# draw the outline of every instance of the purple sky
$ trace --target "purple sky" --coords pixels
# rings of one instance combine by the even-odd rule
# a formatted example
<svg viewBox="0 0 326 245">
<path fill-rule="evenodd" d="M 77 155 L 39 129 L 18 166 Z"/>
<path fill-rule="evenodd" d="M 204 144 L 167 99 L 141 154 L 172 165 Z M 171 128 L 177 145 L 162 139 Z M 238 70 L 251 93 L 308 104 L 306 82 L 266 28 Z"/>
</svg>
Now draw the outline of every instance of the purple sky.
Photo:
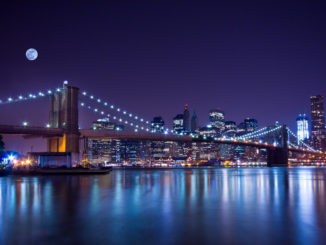
<svg viewBox="0 0 326 245">
<path fill-rule="evenodd" d="M 182 112 L 184 103 L 188 103 L 191 111 L 196 110 L 201 126 L 207 123 L 209 109 L 219 107 L 225 111 L 227 120 L 234 120 L 238 123 L 246 117 L 257 118 L 260 126 L 271 124 L 277 120 L 295 129 L 295 120 L 298 114 L 305 112 L 309 114 L 309 96 L 313 94 L 326 94 L 326 60 L 326 3 L 307 1 L 303 4 L 298 1 L 227 1 L 121 1 L 88 1 L 84 4 L 78 3 L 61 4 L 57 1 L 24 2 L 8 1 L 1 4 L 0 26 L 2 31 L 0 42 L 2 49 L 0 57 L 1 86 L 0 98 L 61 86 L 63 80 L 69 80 L 70 84 L 92 92 L 129 111 L 142 115 L 149 120 L 160 114 L 169 125 L 176 114 Z M 48 118 L 48 103 L 46 99 L 41 102 L 12 105 L 0 105 L 1 123 L 21 124 L 24 119 L 35 125 L 45 125 Z M 39 51 L 39 58 L 33 62 L 26 60 L 25 53 L 31 46 Z M 81 110 L 81 127 L 88 127 L 91 120 L 97 117 Z"/>
</svg>

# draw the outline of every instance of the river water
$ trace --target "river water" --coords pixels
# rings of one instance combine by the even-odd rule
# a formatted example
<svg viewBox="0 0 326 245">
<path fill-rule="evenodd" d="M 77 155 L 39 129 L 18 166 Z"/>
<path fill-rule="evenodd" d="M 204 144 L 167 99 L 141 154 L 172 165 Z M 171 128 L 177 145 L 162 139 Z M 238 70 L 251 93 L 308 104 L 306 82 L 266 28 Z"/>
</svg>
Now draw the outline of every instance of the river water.
<svg viewBox="0 0 326 245">
<path fill-rule="evenodd" d="M 108 175 L 86 176 L 40 176 L 22 177 L 14 176 L 0 177 L 0 244 L 326 244 L 326 168 L 287 168 L 234 168 L 198 169 L 138 170 L 114 170 Z"/>
</svg>

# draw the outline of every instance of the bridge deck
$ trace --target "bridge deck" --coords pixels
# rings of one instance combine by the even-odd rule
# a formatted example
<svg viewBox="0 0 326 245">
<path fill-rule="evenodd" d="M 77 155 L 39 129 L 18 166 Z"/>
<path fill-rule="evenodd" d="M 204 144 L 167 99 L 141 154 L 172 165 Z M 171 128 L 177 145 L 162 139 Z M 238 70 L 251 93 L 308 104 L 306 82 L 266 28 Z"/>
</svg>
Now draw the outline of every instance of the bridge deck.
<svg viewBox="0 0 326 245">
<path fill-rule="evenodd" d="M 162 141 L 166 141 L 189 142 L 202 142 L 200 143 L 210 142 L 219 144 L 238 145 L 245 146 L 254 147 L 262 149 L 271 149 L 282 148 L 281 146 L 267 145 L 269 144 L 248 141 L 226 140 L 220 139 L 216 140 L 210 139 L 199 139 L 193 138 L 189 136 L 167 135 L 160 134 L 146 133 L 139 133 L 122 131 L 100 130 L 84 129 L 80 131 L 82 139 L 83 138 L 108 139 L 114 139 L 137 140 L 143 140 Z M 306 150 L 293 148 L 287 149 L 292 152 L 303 153 L 311 153 L 319 155 L 319 153 L 314 152 Z"/>
<path fill-rule="evenodd" d="M 0 125 L 0 134 L 3 135 L 22 136 L 32 136 L 45 137 L 62 136 L 63 134 L 63 129 L 55 128 L 36 127 L 30 126 L 26 126 L 6 125 Z"/>
<path fill-rule="evenodd" d="M 255 147 L 260 148 L 280 148 L 280 146 L 273 146 L 264 144 L 260 144 L 256 142 L 245 141 L 227 140 L 200 139 L 193 138 L 189 136 L 169 135 L 160 134 L 132 132 L 121 131 L 105 130 L 99 130 L 85 129 L 80 131 L 82 139 L 83 138 L 111 139 L 115 139 L 138 140 L 142 140 L 163 141 L 167 141 L 190 142 L 209 142 L 223 144 L 239 145 Z"/>
<path fill-rule="evenodd" d="M 123 131 L 103 130 L 81 129 L 80 132 L 80 137 L 83 138 L 111 139 L 139 140 L 162 141 L 192 142 L 212 142 L 220 144 L 238 145 L 261 148 L 269 149 L 270 148 L 281 148 L 281 146 L 275 146 L 262 143 L 247 141 L 227 140 L 217 139 L 219 140 L 207 139 L 198 139 L 187 136 L 156 134 L 151 133 L 129 132 Z M 5 125 L 0 125 L 0 135 L 24 136 L 31 137 L 49 137 L 62 136 L 64 132 L 64 129 L 27 126 Z M 304 150 L 303 149 L 289 148 L 288 150 L 293 152 L 302 153 L 310 153 L 318 155 L 322 155 L 326 154 L 326 153 L 321 153 Z"/>
<path fill-rule="evenodd" d="M 137 140 L 143 140 L 164 141 L 175 141 L 190 142 L 192 141 L 192 137 L 188 136 L 168 135 L 161 134 L 145 133 L 138 133 L 122 131 L 104 130 L 100 130 L 82 129 L 81 131 L 80 129 L 81 137 L 84 138 L 89 138 L 116 139 Z"/>
</svg>

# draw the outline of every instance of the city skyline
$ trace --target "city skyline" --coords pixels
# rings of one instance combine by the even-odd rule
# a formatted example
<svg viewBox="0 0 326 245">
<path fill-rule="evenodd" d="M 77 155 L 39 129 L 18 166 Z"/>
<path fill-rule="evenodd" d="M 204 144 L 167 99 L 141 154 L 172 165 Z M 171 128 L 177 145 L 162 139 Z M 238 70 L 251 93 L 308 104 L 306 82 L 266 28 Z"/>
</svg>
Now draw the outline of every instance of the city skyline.
<svg viewBox="0 0 326 245">
<path fill-rule="evenodd" d="M 210 110 L 207 116 L 209 123 L 205 125 L 197 125 L 197 129 L 195 134 L 203 135 L 208 134 L 217 137 L 232 137 L 233 132 L 238 136 L 242 134 L 257 130 L 258 128 L 258 120 L 251 118 L 244 118 L 244 120 L 239 122 L 232 121 L 225 117 L 225 112 L 219 108 Z M 172 119 L 172 118 L 166 122 L 162 117 L 158 116 L 153 119 L 151 133 L 169 133 L 169 130 L 174 130 L 174 121 L 178 116 L 182 116 L 182 122 L 180 126 L 182 126 L 182 130 L 179 129 L 179 133 L 193 133 L 195 132 L 188 129 L 184 129 L 185 126 L 184 121 L 185 117 L 188 118 L 188 124 L 190 128 L 190 121 L 189 114 L 190 112 L 188 103 L 185 106 L 184 114 L 177 114 L 177 116 Z M 319 120 L 325 120 L 323 108 L 324 108 L 323 95 L 318 95 L 316 96 L 311 96 L 310 99 L 314 98 L 322 98 L 321 100 L 317 99 L 318 104 L 316 108 L 314 109 L 312 101 L 310 115 L 312 116 L 317 113 L 317 122 L 320 136 L 317 137 L 318 141 L 324 142 L 325 134 L 325 126 L 320 126 Z M 42 150 L 39 145 L 44 145 L 44 142 L 36 141 L 31 144 L 24 145 L 21 140 L 5 137 L 5 140 L 10 149 L 19 151 L 26 154 L 29 150 L 33 150 L 35 145 L 37 150 Z M 129 131 L 135 129 L 136 123 L 134 126 L 124 125 L 124 121 L 118 120 L 119 116 L 118 114 L 123 112 L 125 114 L 124 110 L 116 109 L 121 112 L 110 113 L 108 119 L 116 125 L 115 130 L 125 130 Z M 317 149 L 324 149 L 324 145 L 323 147 L 316 145 L 316 139 L 313 132 L 314 124 L 312 119 L 310 124 L 308 122 L 308 131 L 312 133 L 312 136 L 307 138 L 312 140 L 308 142 L 308 143 Z M 102 117 L 97 117 L 93 114 L 91 123 L 84 128 L 94 128 L 94 122 Z M 15 102 L 17 100 L 13 97 L 7 99 L 7 102 L 1 101 L 4 107 L 8 102 L 13 106 L 11 102 Z M 86 96 L 92 100 L 93 96 L 84 91 L 85 92 L 80 93 L 80 97 Z M 162 122 L 158 122 L 160 130 L 156 130 L 153 124 L 157 120 Z M 43 93 L 39 92 L 37 96 L 33 96 L 35 99 L 45 97 Z M 24 120 L 21 125 L 26 126 L 31 124 Z M 64 81 L 63 86 L 69 85 L 69 81 Z M 80 105 L 82 110 L 85 104 L 86 103 L 82 102 Z M 301 137 L 297 125 L 296 129 L 298 130 L 298 138 Z M 217 132 L 211 133 L 214 128 L 219 130 Z M 320 107 L 321 111 L 316 112 L 315 109 Z M 95 102 L 99 102 L 100 98 L 97 99 L 95 95 Z M 197 121 L 198 119 L 195 111 L 193 111 Z M 168 127 L 172 121 L 173 123 L 173 127 Z M 31 100 L 24 100 L 24 103 L 34 99 L 28 98 Z M 206 128 L 210 124 L 213 128 Z M 17 146 L 15 148 L 11 148 L 13 144 Z M 260 125 L 263 126 L 272 126 L 273 124 L 268 125 Z M 18 101 L 24 96 L 19 96 Z M 319 137 L 323 137 L 322 141 L 318 138 Z M 228 123 L 228 130 L 225 128 Z M 309 117 L 305 116 L 309 122 Z M 51 124 L 46 123 L 46 127 Z M 298 125 L 298 117 L 296 121 Z M 26 148 L 25 151 L 21 149 Z M 30 97 L 33 94 L 29 94 Z M 83 119 L 83 116 L 79 117 Z M 144 128 L 139 128 L 140 130 Z M 33 126 L 37 125 L 30 125 Z"/>
</svg>

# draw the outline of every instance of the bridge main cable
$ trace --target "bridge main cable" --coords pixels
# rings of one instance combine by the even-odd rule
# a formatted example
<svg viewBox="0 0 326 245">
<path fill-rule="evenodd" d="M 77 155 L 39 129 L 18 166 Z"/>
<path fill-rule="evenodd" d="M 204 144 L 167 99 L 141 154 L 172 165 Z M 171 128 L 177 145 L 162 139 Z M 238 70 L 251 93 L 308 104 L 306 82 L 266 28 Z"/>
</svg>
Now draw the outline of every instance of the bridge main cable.
<svg viewBox="0 0 326 245">
<path fill-rule="evenodd" d="M 308 149 L 315 152 L 322 152 L 320 151 L 319 151 L 313 148 L 301 140 L 300 139 L 298 143 L 300 144 L 300 143 L 306 147 Z M 297 139 L 297 137 L 287 126 L 287 131 L 294 137 Z M 300 147 L 299 145 L 296 146 Z"/>
<path fill-rule="evenodd" d="M 110 115 L 112 113 L 116 113 L 121 115 L 119 116 L 113 116 L 112 119 L 119 122 L 129 126 L 133 127 L 135 132 L 138 132 L 138 130 L 143 130 L 149 132 L 151 132 L 150 127 L 150 121 L 144 119 L 144 118 L 133 113 L 131 113 L 126 110 L 121 109 L 121 108 L 109 103 L 107 101 L 88 93 L 88 92 L 85 91 L 80 94 L 82 94 L 82 98 L 86 98 L 90 101 L 94 102 L 99 106 L 94 106 L 90 104 L 89 104 L 83 100 L 80 102 L 80 106 L 84 107 L 94 112 L 94 113 L 98 113 L 101 115 L 105 116 L 106 113 Z M 173 131 L 165 127 L 164 132 L 164 134 L 168 134 L 168 133 Z M 98 107 L 103 107 L 106 109 L 101 109 Z M 124 119 L 121 117 L 124 117 L 128 119 Z"/>
<path fill-rule="evenodd" d="M 282 128 L 282 126 L 278 126 L 274 128 L 268 130 L 267 126 L 258 130 L 235 138 L 237 140 L 246 140 L 254 138 L 257 138 L 268 134 L 278 130 Z"/>
<path fill-rule="evenodd" d="M 61 89 L 59 88 L 55 89 L 49 89 L 45 91 L 41 91 L 37 93 L 30 93 L 26 95 L 23 95 L 21 94 L 17 96 L 11 96 L 6 99 L 7 100 L 1 100 L 0 98 L 0 104 L 9 104 L 14 103 L 21 102 L 29 100 L 37 99 L 45 97 L 48 95 L 50 95 L 56 92 L 61 92 Z"/>
</svg>

